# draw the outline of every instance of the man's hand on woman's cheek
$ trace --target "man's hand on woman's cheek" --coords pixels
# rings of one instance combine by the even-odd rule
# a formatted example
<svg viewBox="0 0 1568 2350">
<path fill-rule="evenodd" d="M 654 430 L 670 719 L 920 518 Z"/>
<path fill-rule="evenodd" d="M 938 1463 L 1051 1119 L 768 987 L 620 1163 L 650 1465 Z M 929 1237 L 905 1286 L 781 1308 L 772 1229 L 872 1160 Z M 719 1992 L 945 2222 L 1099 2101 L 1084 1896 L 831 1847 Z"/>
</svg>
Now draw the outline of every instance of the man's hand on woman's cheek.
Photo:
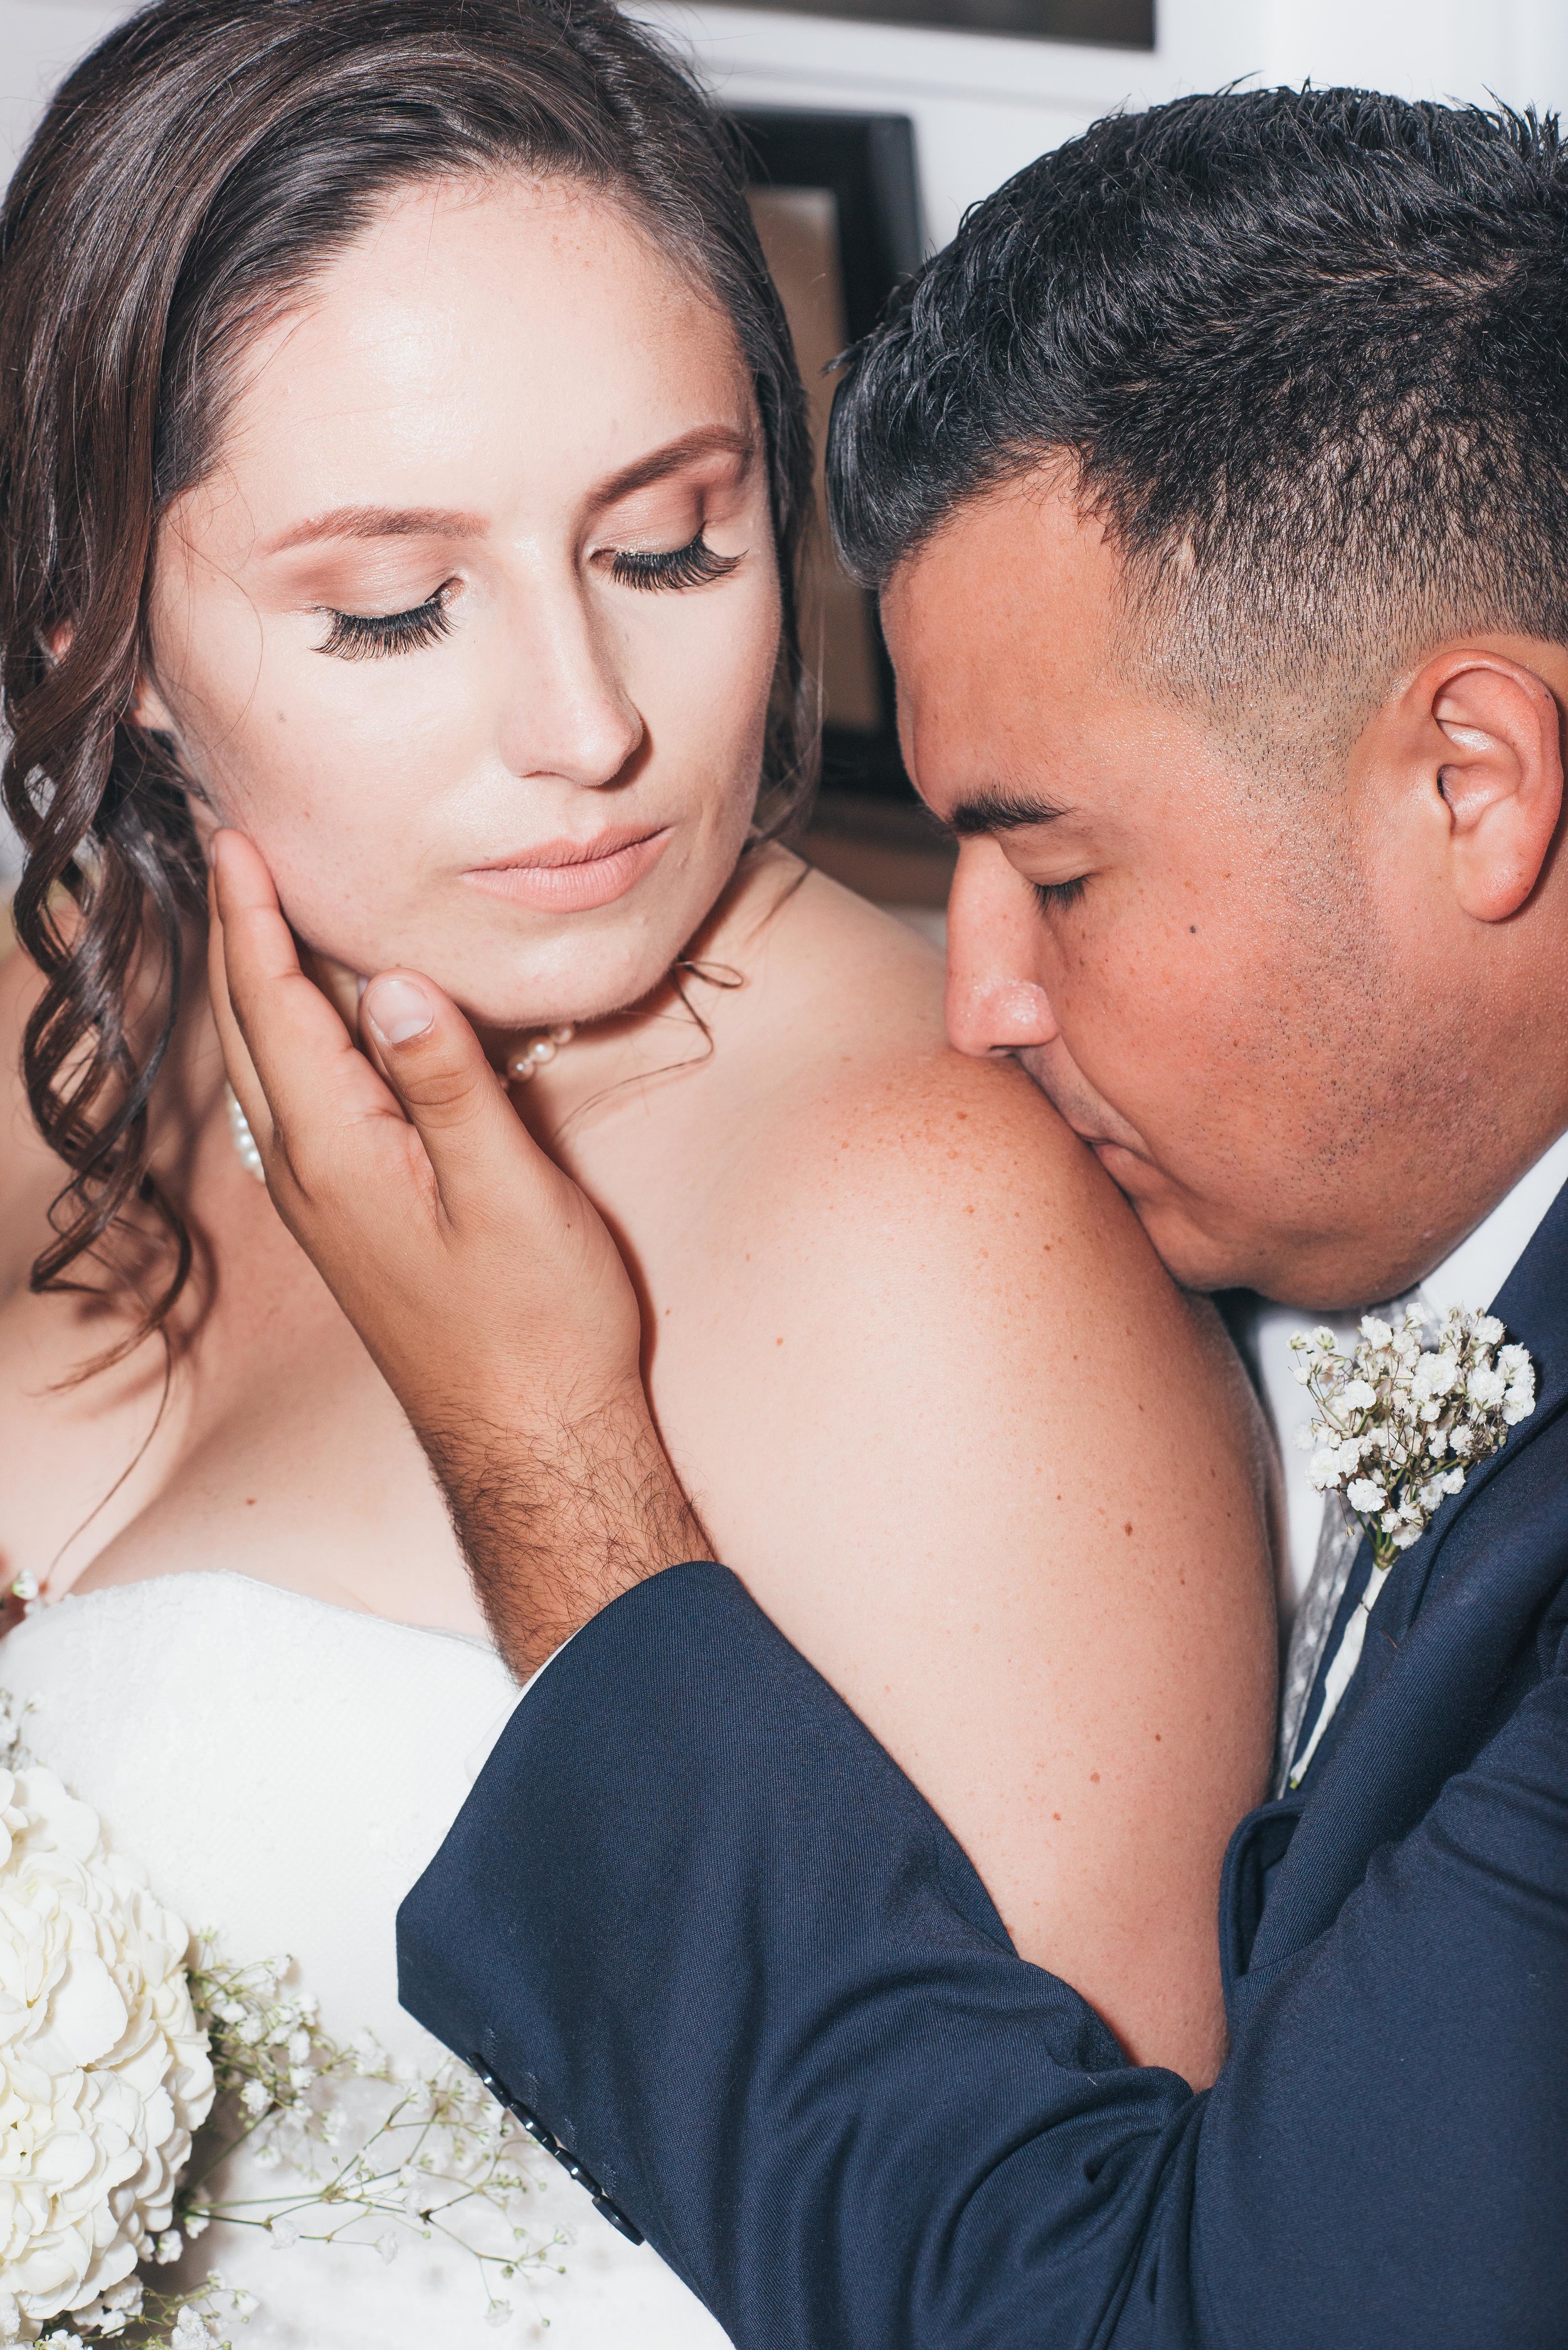
<svg viewBox="0 0 1568 2350">
<path fill-rule="evenodd" d="M 640 1322 L 635 1292 L 615 1244 L 589 1201 L 525 1131 L 462 1014 L 428 978 L 405 971 L 372 978 L 360 1005 L 369 1058 L 324 993 L 306 974 L 263 858 L 244 836 L 224 830 L 213 841 L 209 982 L 230 1079 L 251 1127 L 277 1211 L 323 1275 L 406 1410 L 441 1482 L 497 1645 L 520 1676 L 534 1669 L 597 1609 L 645 1575 L 708 1549 L 653 1427 L 639 1376 Z"/>
</svg>

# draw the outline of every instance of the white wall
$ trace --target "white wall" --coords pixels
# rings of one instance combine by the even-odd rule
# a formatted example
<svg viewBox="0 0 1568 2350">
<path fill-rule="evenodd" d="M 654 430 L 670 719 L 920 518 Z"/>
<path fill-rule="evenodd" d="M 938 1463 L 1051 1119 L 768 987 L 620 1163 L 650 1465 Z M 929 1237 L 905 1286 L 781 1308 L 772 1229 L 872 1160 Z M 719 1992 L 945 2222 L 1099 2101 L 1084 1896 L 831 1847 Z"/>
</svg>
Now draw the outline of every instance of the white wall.
<svg viewBox="0 0 1568 2350">
<path fill-rule="evenodd" d="M 712 84 L 735 102 L 905 111 L 915 120 L 930 234 L 945 242 L 964 205 L 1110 106 L 1150 100 L 1246 77 L 1266 81 L 1356 81 L 1419 95 L 1568 105 L 1568 0 L 1156 0 L 1159 46 L 1153 55 L 768 14 L 685 0 L 629 0 L 686 47 Z M 125 9 L 111 0 L 0 0 L 0 179 L 5 177 L 48 87 Z"/>
<path fill-rule="evenodd" d="M 710 82 L 734 103 L 906 112 L 914 120 L 929 234 L 934 244 L 947 241 L 964 208 L 1033 158 L 1115 105 L 1138 105 L 1244 78 L 1262 82 L 1355 82 L 1413 96 L 1484 99 L 1490 92 L 1513 102 L 1568 106 L 1568 0 L 1156 0 L 1158 47 L 1153 55 L 970 35 L 864 26 L 678 0 L 631 0 L 632 7 L 686 47 Z"/>
<path fill-rule="evenodd" d="M 0 179 L 5 179 L 47 94 L 67 69 L 126 12 L 125 8 L 96 0 L 0 0 Z"/>
</svg>

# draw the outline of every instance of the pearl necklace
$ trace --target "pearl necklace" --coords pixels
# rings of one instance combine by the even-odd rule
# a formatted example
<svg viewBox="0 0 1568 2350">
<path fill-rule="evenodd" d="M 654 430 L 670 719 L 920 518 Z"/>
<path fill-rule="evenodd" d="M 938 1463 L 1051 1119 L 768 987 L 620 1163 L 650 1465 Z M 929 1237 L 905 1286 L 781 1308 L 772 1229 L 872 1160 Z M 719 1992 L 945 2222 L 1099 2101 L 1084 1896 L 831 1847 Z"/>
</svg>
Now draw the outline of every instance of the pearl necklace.
<svg viewBox="0 0 1568 2350">
<path fill-rule="evenodd" d="M 553 1060 L 558 1052 L 573 1041 L 576 1033 L 575 1024 L 564 1022 L 535 1035 L 509 1055 L 506 1065 L 507 1076 L 510 1082 L 525 1082 L 531 1080 L 538 1069 Z"/>
<path fill-rule="evenodd" d="M 254 1180 L 265 1183 L 265 1171 L 259 1149 L 244 1110 L 231 1086 L 225 1084 L 224 1097 L 229 1128 L 235 1150 L 244 1168 Z"/>
<path fill-rule="evenodd" d="M 576 1036 L 575 1024 L 563 1022 L 545 1031 L 536 1032 L 508 1054 L 505 1075 L 509 1083 L 527 1082 Z M 224 1085 L 225 1107 L 232 1139 L 242 1166 L 255 1180 L 265 1183 L 265 1168 L 244 1112 L 231 1086 Z"/>
</svg>

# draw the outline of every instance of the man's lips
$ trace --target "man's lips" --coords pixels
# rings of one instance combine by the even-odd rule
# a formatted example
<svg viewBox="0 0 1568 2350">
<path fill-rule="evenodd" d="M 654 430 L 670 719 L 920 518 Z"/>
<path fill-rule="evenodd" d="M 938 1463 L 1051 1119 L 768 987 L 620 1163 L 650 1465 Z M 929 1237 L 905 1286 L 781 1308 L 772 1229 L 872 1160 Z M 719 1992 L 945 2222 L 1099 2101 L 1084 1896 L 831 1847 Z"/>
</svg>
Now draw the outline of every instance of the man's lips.
<svg viewBox="0 0 1568 2350">
<path fill-rule="evenodd" d="M 507 859 L 466 871 L 462 879 L 482 891 L 538 910 L 558 912 L 586 910 L 609 904 L 624 895 L 657 863 L 671 837 L 670 828 L 625 828 L 603 833 L 589 842 L 559 841 L 539 845 Z"/>
</svg>

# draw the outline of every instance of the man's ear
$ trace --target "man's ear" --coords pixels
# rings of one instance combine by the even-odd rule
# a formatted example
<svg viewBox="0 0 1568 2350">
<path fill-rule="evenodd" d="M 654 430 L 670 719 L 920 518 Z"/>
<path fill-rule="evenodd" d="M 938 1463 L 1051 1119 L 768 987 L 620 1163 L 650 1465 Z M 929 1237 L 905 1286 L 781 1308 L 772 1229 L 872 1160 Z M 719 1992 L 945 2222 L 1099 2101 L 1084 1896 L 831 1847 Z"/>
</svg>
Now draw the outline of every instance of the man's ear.
<svg viewBox="0 0 1568 2350">
<path fill-rule="evenodd" d="M 1540 878 L 1559 824 L 1563 793 L 1561 707 L 1550 686 L 1533 671 L 1494 651 L 1472 647 L 1448 651 L 1428 663 L 1410 690 L 1428 742 L 1427 759 L 1433 762 L 1449 881 L 1457 902 L 1472 920 L 1503 921 L 1522 908 Z"/>
</svg>

